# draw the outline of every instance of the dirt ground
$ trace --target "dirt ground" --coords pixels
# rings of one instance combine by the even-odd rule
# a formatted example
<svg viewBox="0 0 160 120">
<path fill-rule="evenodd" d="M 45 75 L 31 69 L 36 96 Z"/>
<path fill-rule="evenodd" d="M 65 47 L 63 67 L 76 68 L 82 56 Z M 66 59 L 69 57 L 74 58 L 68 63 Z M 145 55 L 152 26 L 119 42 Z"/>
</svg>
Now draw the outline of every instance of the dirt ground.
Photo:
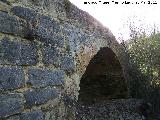
<svg viewBox="0 0 160 120">
<path fill-rule="evenodd" d="M 100 103 L 89 105 L 85 105 L 79 104 L 76 109 L 76 120 L 160 120 L 160 118 L 156 118 L 151 116 L 152 115 L 147 115 L 140 111 L 139 105 L 140 107 L 142 104 L 142 100 L 132 99 L 118 99 L 120 100 L 115 100 L 108 102 Z M 149 112 L 148 114 L 150 114 Z"/>
</svg>

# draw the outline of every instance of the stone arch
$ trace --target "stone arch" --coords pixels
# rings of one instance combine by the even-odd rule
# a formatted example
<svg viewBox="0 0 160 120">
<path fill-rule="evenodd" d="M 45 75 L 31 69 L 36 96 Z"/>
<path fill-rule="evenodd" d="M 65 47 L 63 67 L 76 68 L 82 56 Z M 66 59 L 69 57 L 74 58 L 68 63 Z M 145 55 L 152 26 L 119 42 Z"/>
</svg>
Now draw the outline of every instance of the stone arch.
<svg viewBox="0 0 160 120">
<path fill-rule="evenodd" d="M 116 55 L 112 50 L 111 48 L 107 47 L 102 47 L 104 48 L 100 48 L 100 49 L 97 53 L 90 61 L 87 67 L 85 72 L 82 76 L 79 87 L 80 87 L 78 99 L 79 102 L 83 104 L 90 104 L 108 101 L 109 100 L 111 99 L 126 98 L 128 94 L 126 81 L 125 80 L 123 72 L 123 69 Z"/>
<path fill-rule="evenodd" d="M 91 64 L 93 59 L 100 53 L 107 49 L 114 51 L 122 66 L 123 72 L 127 77 L 127 65 L 125 61 L 126 58 L 123 50 L 116 40 L 114 36 L 109 29 L 104 26 L 94 18 L 87 13 L 79 9 L 67 0 L 25 0 L 27 1 L 21 0 L 10 2 L 8 0 L 0 1 L 0 19 L 1 23 L 0 28 L 0 79 L 0 100 L 2 104 L 0 104 L 0 119 L 25 119 L 26 117 L 33 118 L 40 119 L 44 117 L 48 120 L 58 118 L 55 120 L 70 120 L 74 119 L 74 115 L 69 115 L 75 112 L 72 99 L 77 98 L 79 87 L 79 78 L 84 78 L 87 66 Z M 110 48 L 103 48 L 108 47 Z"/>
</svg>

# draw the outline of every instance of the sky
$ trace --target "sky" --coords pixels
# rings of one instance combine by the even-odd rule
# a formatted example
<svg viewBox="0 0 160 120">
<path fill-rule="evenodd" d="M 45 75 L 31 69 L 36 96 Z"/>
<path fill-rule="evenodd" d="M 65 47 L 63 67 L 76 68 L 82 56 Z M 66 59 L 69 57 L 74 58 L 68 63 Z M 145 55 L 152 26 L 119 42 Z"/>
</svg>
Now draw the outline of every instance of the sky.
<svg viewBox="0 0 160 120">
<path fill-rule="evenodd" d="M 144 1 L 139 0 L 135 1 L 136 0 L 129 0 L 125 2 L 130 2 L 130 4 L 126 4 L 122 3 L 126 0 L 116 0 L 118 1 L 108 0 L 70 0 L 70 2 L 71 2 L 79 8 L 87 12 L 99 21 L 105 26 L 109 28 L 115 36 L 118 41 L 120 42 L 121 39 L 125 40 L 125 41 L 129 39 L 130 38 L 129 23 L 131 23 L 138 28 L 140 28 L 146 31 L 147 34 L 151 33 L 152 30 L 153 32 L 153 27 L 156 26 L 156 29 L 159 30 L 160 26 L 160 2 L 157 0 L 158 1 L 154 1 L 142 0 Z M 104 4 L 104 2 L 109 2 L 109 4 Z M 87 4 L 84 4 L 84 2 L 87 2 Z M 98 4 L 93 3 L 91 2 L 95 2 Z M 117 2 L 118 2 L 118 4 L 114 4 Z"/>
</svg>

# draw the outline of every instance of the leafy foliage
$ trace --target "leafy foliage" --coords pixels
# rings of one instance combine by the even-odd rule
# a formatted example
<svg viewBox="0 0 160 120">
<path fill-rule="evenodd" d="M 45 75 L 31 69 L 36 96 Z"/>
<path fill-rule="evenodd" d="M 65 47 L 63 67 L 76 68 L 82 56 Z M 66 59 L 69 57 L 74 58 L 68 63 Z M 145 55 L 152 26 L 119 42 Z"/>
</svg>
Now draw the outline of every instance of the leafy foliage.
<svg viewBox="0 0 160 120">
<path fill-rule="evenodd" d="M 160 33 L 157 33 L 154 28 L 154 30 L 152 34 L 148 36 L 145 33 L 145 32 L 140 33 L 135 30 L 137 29 L 134 29 L 130 28 L 131 34 L 131 39 L 123 44 L 127 52 L 129 59 L 130 68 L 129 69 L 129 73 L 132 79 L 129 81 L 130 91 L 130 95 L 135 98 L 142 98 L 151 103 L 152 103 L 153 107 L 153 110 L 156 111 L 160 110 Z"/>
</svg>

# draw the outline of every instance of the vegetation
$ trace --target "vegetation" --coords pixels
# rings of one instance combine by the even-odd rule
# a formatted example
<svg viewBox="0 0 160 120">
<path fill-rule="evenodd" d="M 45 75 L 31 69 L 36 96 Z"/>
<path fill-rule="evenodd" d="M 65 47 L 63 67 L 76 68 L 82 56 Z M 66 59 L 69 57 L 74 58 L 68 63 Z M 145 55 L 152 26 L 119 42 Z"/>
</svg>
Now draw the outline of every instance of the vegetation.
<svg viewBox="0 0 160 120">
<path fill-rule="evenodd" d="M 160 110 L 160 33 L 158 32 L 154 29 L 152 33 L 150 35 L 146 35 L 146 32 L 139 32 L 134 26 L 130 26 L 130 34 L 131 38 L 130 40 L 126 42 L 122 42 L 122 44 L 125 49 L 129 59 L 130 68 L 129 69 L 129 73 L 132 79 L 132 80 L 129 81 L 130 87 L 130 93 L 131 97 L 137 98 L 141 98 L 147 101 L 148 102 L 152 103 L 153 108 L 154 112 Z"/>
</svg>

